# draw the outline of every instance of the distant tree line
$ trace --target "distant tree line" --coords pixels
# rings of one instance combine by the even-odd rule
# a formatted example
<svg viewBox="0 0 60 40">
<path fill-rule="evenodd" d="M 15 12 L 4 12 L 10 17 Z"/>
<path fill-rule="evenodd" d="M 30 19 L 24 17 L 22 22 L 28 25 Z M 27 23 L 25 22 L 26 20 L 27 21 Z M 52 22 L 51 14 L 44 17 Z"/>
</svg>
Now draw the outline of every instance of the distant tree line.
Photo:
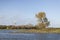
<svg viewBox="0 0 60 40">
<path fill-rule="evenodd" d="M 0 29 L 36 29 L 36 27 L 32 26 L 14 26 L 12 25 L 8 26 L 4 25 L 0 25 Z"/>
</svg>

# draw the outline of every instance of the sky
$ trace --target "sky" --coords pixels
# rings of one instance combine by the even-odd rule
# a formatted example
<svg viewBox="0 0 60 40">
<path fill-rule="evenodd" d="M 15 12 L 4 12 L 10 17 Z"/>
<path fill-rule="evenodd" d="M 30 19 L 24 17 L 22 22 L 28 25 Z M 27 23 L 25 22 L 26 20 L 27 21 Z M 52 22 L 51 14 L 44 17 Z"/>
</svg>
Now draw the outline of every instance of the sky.
<svg viewBox="0 0 60 40">
<path fill-rule="evenodd" d="M 60 15 L 60 0 L 0 0 L 0 25 L 14 25 L 15 22 L 17 26 L 18 25 L 22 25 L 29 24 L 33 24 L 33 25 L 37 24 L 37 18 L 35 16 L 37 13 L 42 11 L 45 12 L 47 17 L 50 22 L 50 26 L 48 27 L 60 27 L 60 17 L 59 19 Z"/>
</svg>

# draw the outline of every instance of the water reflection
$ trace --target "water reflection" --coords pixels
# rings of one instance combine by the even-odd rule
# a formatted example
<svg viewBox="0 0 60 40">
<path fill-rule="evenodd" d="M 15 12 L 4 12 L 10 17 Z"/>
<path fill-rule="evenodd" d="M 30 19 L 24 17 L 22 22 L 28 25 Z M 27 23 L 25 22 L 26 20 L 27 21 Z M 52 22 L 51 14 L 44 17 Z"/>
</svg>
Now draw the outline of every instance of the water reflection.
<svg viewBox="0 0 60 40">
<path fill-rule="evenodd" d="M 51 33 L 47 34 L 48 33 L 42 34 L 43 33 L 38 34 L 34 33 L 24 33 L 26 34 L 22 33 L 9 33 L 14 31 L 12 30 L 0 30 L 0 39 L 3 40 L 60 40 L 60 34 L 55 34 Z"/>
</svg>

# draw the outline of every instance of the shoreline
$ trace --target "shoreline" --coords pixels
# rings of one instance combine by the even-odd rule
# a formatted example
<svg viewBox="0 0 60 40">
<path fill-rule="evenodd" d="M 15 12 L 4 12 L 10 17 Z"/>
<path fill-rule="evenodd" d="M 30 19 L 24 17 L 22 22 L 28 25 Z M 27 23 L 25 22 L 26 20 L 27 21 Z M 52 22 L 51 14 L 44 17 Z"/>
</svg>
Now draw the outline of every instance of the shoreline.
<svg viewBox="0 0 60 40">
<path fill-rule="evenodd" d="M 0 29 L 0 31 L 3 30 L 9 30 L 7 31 L 11 30 L 14 31 L 11 33 L 60 33 L 60 28 L 43 28 L 41 29 Z"/>
</svg>

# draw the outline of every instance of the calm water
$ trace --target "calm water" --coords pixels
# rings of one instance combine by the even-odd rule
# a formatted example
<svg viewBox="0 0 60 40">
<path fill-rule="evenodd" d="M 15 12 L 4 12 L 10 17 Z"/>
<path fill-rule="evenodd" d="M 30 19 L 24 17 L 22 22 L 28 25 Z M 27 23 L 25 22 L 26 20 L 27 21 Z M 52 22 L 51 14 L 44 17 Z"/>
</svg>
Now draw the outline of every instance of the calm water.
<svg viewBox="0 0 60 40">
<path fill-rule="evenodd" d="M 60 40 L 60 34 L 50 34 L 52 33 L 48 34 L 44 34 L 40 33 L 42 34 L 30 33 L 24 33 L 26 34 L 22 33 L 12 33 L 13 31 L 15 30 L 0 30 L 0 40 Z M 11 33 L 10 33 L 10 32 L 11 32 Z"/>
</svg>

